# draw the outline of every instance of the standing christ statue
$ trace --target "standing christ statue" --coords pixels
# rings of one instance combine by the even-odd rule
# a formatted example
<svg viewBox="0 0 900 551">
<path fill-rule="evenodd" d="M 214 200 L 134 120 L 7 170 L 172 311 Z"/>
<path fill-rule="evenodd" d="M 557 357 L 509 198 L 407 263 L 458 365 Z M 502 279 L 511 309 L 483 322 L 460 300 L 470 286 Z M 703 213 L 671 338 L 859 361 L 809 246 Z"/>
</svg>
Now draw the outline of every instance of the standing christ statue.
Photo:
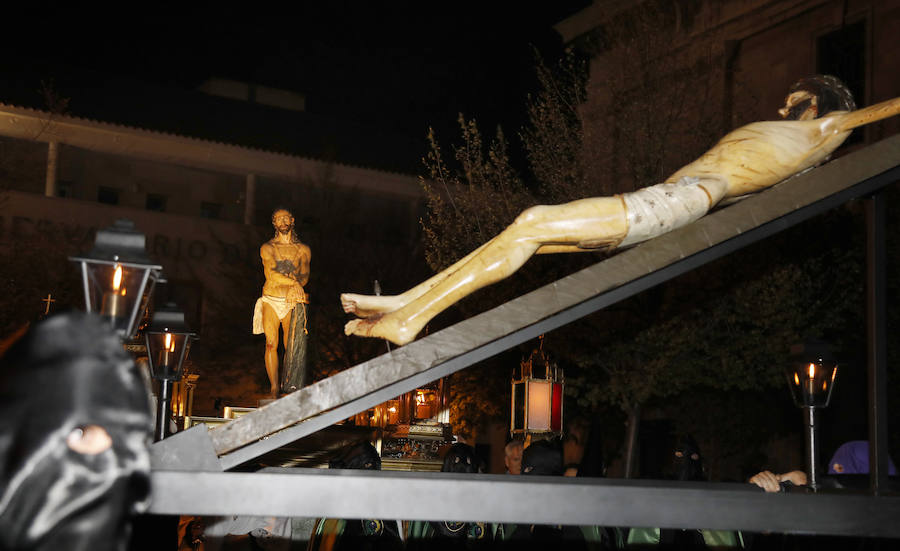
<svg viewBox="0 0 900 551">
<path fill-rule="evenodd" d="M 307 331 L 306 326 L 308 298 L 303 287 L 309 280 L 311 252 L 308 246 L 300 242 L 294 231 L 294 218 L 287 209 L 277 209 L 271 216 L 276 235 L 261 246 L 260 252 L 265 278 L 262 295 L 256 302 L 253 321 L 253 334 L 266 333 L 265 365 L 270 384 L 270 395 L 277 398 L 279 387 L 278 375 L 279 361 L 277 356 L 279 328 L 283 330 L 285 347 L 283 371 L 280 388 L 283 393 L 293 392 L 302 386 L 305 372 Z"/>
</svg>

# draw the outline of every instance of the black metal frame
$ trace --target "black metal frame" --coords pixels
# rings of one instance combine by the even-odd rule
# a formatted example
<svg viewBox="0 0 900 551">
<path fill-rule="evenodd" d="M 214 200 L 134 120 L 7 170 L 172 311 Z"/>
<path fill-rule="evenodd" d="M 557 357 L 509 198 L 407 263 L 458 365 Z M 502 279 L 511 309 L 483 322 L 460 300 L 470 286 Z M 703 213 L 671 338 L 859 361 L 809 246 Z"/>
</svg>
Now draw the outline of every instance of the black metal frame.
<svg viewBox="0 0 900 551">
<path fill-rule="evenodd" d="M 900 512 L 900 497 L 886 497 L 885 328 L 884 301 L 884 207 L 879 197 L 869 199 L 870 263 L 870 421 L 874 493 L 880 496 L 758 495 L 747 491 L 746 485 L 706 484 L 688 487 L 645 481 L 580 481 L 484 478 L 451 481 L 446 475 L 342 472 L 197 473 L 202 470 L 230 469 L 384 401 L 463 368 L 687 272 L 854 199 L 867 197 L 900 179 L 900 136 L 894 136 L 672 232 L 463 322 L 353 368 L 208 432 L 199 426 L 154 445 L 154 513 L 224 514 L 228 513 L 387 518 L 432 518 L 642 526 L 718 528 L 900 537 L 900 527 L 892 522 Z M 427 485 L 429 507 L 410 497 L 408 507 L 396 505 Z M 199 451 L 202 446 L 215 450 L 219 463 Z M 481 507 L 481 503 L 497 503 L 495 514 Z M 315 496 L 315 505 L 306 504 L 302 495 Z M 162 471 L 193 470 L 187 473 Z"/>
</svg>

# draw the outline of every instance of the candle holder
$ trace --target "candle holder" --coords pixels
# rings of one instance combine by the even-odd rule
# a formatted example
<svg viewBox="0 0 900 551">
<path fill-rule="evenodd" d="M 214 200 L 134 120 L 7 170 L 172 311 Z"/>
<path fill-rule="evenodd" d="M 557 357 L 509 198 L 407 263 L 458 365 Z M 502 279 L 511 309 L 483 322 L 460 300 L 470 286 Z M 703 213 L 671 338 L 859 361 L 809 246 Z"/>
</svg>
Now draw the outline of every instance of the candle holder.
<svg viewBox="0 0 900 551">
<path fill-rule="evenodd" d="M 837 373 L 838 365 L 827 344 L 821 341 L 809 340 L 800 344 L 796 344 L 791 347 L 791 361 L 786 371 L 787 380 L 795 405 L 803 409 L 805 433 L 806 463 L 809 486 L 815 491 L 818 487 L 817 467 L 818 449 L 818 437 L 817 410 L 829 405 Z"/>
<path fill-rule="evenodd" d="M 174 303 L 169 303 L 155 312 L 149 325 L 144 332 L 149 363 L 152 376 L 161 384 L 158 395 L 156 437 L 157 442 L 165 437 L 169 416 L 173 383 L 182 379 L 184 363 L 189 353 L 192 340 L 196 339 L 196 334 L 187 327 L 184 320 L 184 313 L 177 308 Z"/>
</svg>

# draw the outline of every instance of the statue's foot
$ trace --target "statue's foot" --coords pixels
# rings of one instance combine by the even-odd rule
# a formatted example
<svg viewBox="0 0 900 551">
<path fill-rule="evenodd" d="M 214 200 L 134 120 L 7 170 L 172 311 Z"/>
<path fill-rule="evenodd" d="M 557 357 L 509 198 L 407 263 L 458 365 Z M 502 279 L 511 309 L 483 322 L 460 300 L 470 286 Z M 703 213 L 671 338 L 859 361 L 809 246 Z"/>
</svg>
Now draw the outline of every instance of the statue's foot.
<svg viewBox="0 0 900 551">
<path fill-rule="evenodd" d="M 345 334 L 363 337 L 380 338 L 386 339 L 400 347 L 414 340 L 418 331 L 411 328 L 405 323 L 398 322 L 395 317 L 388 314 L 384 315 L 377 315 L 364 319 L 354 319 L 345 324 Z"/>
<path fill-rule="evenodd" d="M 387 296 L 365 295 L 345 293 L 340 296 L 343 309 L 346 313 L 350 313 L 362 318 L 368 318 L 380 314 L 392 312 L 404 306 L 401 296 Z"/>
</svg>

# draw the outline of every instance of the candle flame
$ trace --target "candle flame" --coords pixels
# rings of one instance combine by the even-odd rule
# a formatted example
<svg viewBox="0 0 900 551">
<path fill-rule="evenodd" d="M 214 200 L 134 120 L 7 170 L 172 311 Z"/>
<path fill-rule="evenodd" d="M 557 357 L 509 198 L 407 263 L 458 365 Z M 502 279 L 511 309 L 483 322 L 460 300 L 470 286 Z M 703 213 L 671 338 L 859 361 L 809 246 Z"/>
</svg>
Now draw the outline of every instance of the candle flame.
<svg viewBox="0 0 900 551">
<path fill-rule="evenodd" d="M 815 377 L 815 365 L 814 363 L 810 363 L 808 367 L 809 380 L 810 379 L 814 379 Z"/>
<path fill-rule="evenodd" d="M 172 336 L 169 332 L 165 333 L 164 348 L 169 351 L 172 352 L 174 351 L 174 343 L 172 340 Z"/>
<path fill-rule="evenodd" d="M 794 380 L 795 384 L 799 386 L 800 383 L 798 373 L 795 372 L 794 375 Z"/>
<path fill-rule="evenodd" d="M 113 291 L 119 291 L 121 284 L 123 274 L 121 265 L 116 265 L 112 283 L 113 285 Z M 123 292 L 124 295 L 124 289 Z"/>
</svg>

